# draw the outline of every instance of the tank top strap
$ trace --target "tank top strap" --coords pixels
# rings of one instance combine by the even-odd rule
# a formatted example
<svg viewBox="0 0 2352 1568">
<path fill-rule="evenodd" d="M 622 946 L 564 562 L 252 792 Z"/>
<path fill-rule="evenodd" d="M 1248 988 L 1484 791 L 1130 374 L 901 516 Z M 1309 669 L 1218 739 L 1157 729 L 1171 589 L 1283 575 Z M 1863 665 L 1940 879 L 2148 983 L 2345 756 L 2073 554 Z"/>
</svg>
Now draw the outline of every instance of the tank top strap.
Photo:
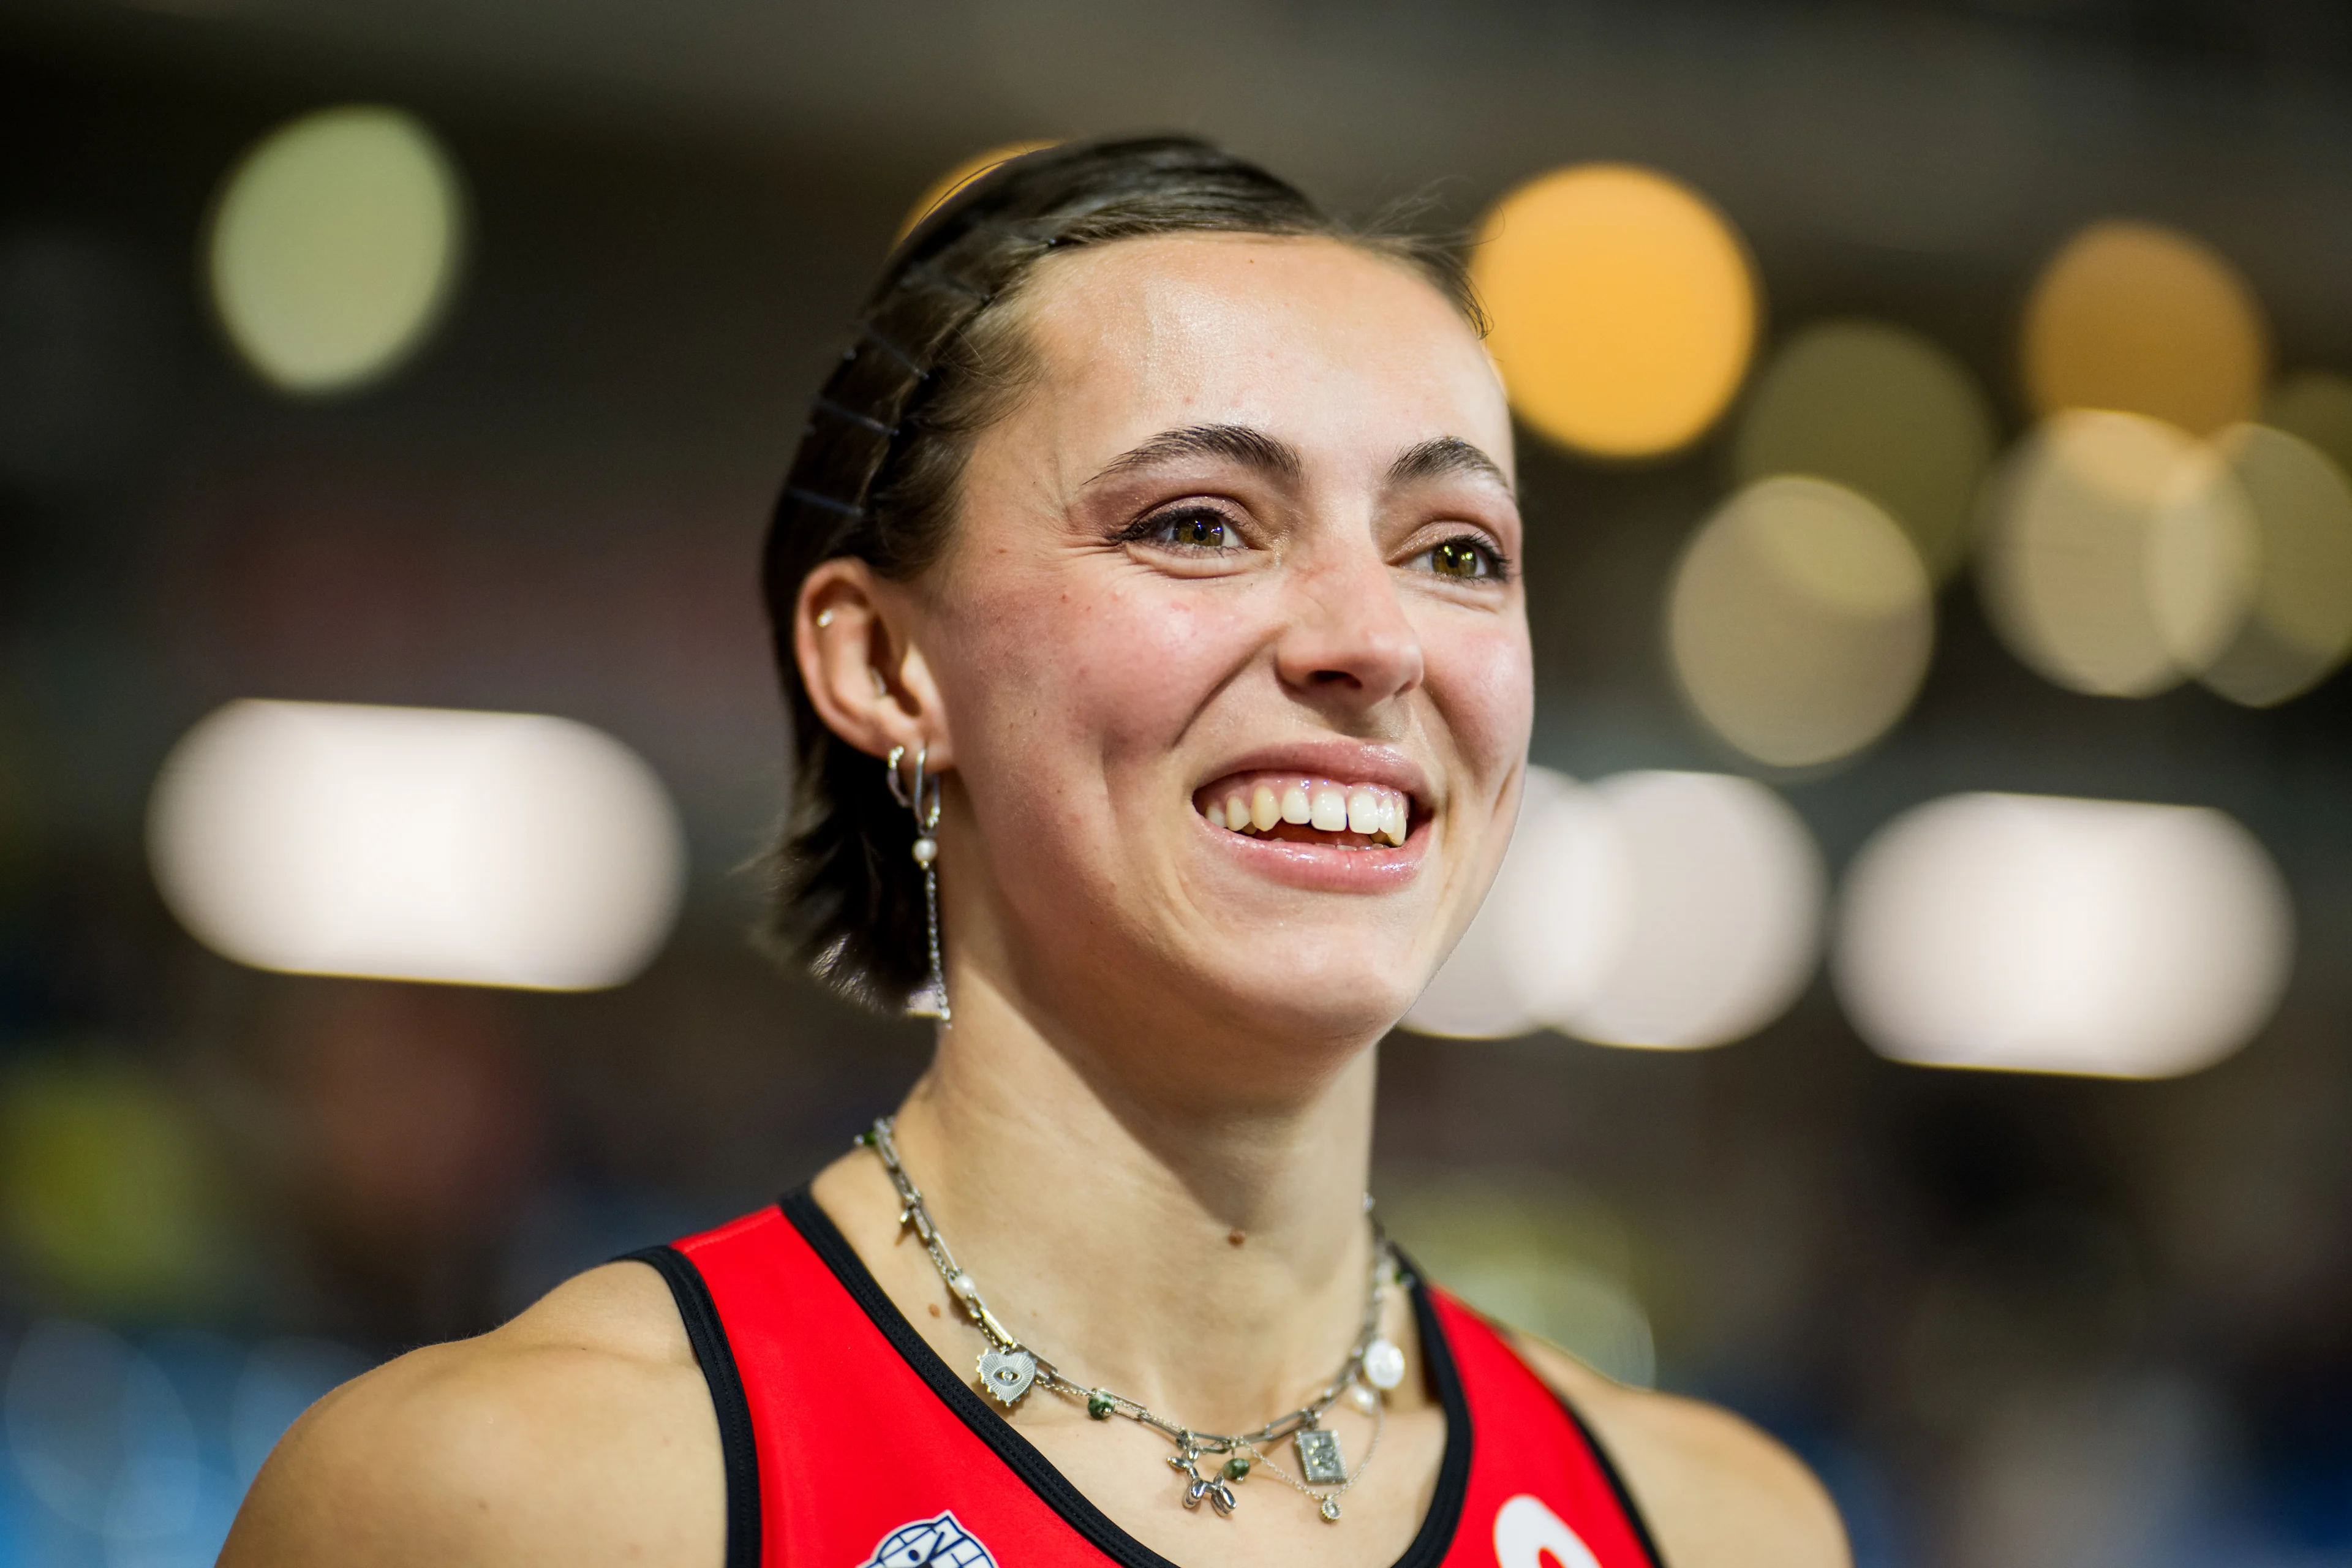
<svg viewBox="0 0 2352 1568">
<path fill-rule="evenodd" d="M 1605 1447 L 1568 1398 L 1528 1364 L 1497 1325 L 1443 1289 L 1432 1289 L 1437 1314 L 1460 1373 L 1480 1442 L 1465 1510 L 1470 1518 L 1492 1521 L 1493 1556 L 1483 1561 L 1506 1568 L 1538 1568 L 1546 1552 L 1562 1568 L 1664 1568 L 1646 1521 Z"/>
<path fill-rule="evenodd" d="M 724 1454 L 730 1568 L 1175 1568 L 1099 1511 L 908 1322 L 805 1189 L 730 1224 L 632 1257 L 657 1268 L 668 1283 L 711 1393 Z M 1430 1386 L 1447 1415 L 1447 1438 L 1431 1508 L 1397 1568 L 1657 1568 L 1643 1527 L 1600 1448 L 1570 1409 L 1475 1311 L 1414 1279 L 1411 1288 Z"/>
</svg>

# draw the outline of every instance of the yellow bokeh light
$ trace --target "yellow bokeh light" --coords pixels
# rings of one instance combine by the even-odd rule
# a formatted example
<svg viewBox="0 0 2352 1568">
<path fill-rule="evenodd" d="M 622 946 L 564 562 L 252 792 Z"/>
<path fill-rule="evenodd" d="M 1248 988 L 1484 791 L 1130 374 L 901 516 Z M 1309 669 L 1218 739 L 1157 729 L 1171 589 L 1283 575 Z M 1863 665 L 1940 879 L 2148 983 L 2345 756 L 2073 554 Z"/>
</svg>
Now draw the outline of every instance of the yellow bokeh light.
<svg viewBox="0 0 2352 1568">
<path fill-rule="evenodd" d="M 1785 476 L 1766 479 L 1738 492 L 1699 529 L 1678 563 L 1669 591 L 1666 630 L 1671 663 L 1684 692 L 1707 724 L 1742 752 L 1774 766 L 1812 766 L 1847 755 L 1880 737 L 1906 710 L 1925 675 L 1933 644 L 1932 587 L 1927 571 L 1903 531 L 1882 510 L 1851 489 L 1813 478 Z"/>
<path fill-rule="evenodd" d="M 417 346 L 437 321 L 457 277 L 463 241 L 463 206 L 455 171 L 430 132 L 410 116 L 387 108 L 359 106 L 318 111 L 278 129 L 248 153 L 225 180 L 211 219 L 208 253 L 210 293 L 229 339 L 257 373 L 285 391 L 311 394 L 346 389 L 383 374 Z"/>
<path fill-rule="evenodd" d="M 2217 442 L 2250 503 L 2260 542 L 2260 568 L 2250 615 L 2237 638 L 2200 677 L 2209 688 L 2248 706 L 2268 706 L 2301 694 L 2334 670 L 2352 649 L 2352 483 L 2335 461 L 2308 441 L 2263 425 L 2235 426 Z"/>
<path fill-rule="evenodd" d="M 1601 458 L 1633 458 L 1670 452 L 1697 438 L 1721 415 L 1739 385 L 1751 355 L 1759 311 L 1755 275 L 1742 241 L 1725 216 L 1692 190 L 1653 170 L 1597 163 L 1550 173 L 1509 194 L 1488 215 L 1472 264 L 1474 282 L 1494 325 L 1489 343 L 1518 414 L 1538 432 L 1570 449 Z"/>
<path fill-rule="evenodd" d="M 2284 378 L 2265 398 L 2260 423 L 2298 437 L 2315 447 L 2348 473 L 2352 473 L 2352 378 L 2330 371 L 2305 371 Z"/>
<path fill-rule="evenodd" d="M 2128 413 L 2076 409 L 2046 419 L 2021 446 L 1989 492 L 1979 578 L 1995 627 L 2020 658 L 2059 685 L 2089 694 L 2139 697 L 2161 691 L 2212 664 L 2238 636 L 2252 602 L 2260 566 L 2260 539 L 2246 491 L 2213 448 L 2163 422 Z"/>
<path fill-rule="evenodd" d="M 217 1186 L 204 1142 L 180 1106 L 155 1085 L 111 1065 L 58 1060 L 15 1067 L 0 1081 L 0 1222 L 14 1250 L 51 1291 L 85 1305 L 128 1314 L 186 1309 L 216 1296 L 222 1279 Z"/>
<path fill-rule="evenodd" d="M 1053 140 L 1028 140 L 1002 144 L 961 162 L 933 182 L 908 211 L 900 224 L 896 238 L 901 239 L 941 204 L 976 179 L 1005 163 L 1056 144 Z"/>
<path fill-rule="evenodd" d="M 1740 415 L 1734 449 L 1735 474 L 1742 484 L 1777 474 L 1807 474 L 1842 484 L 1874 501 L 1901 525 L 1936 578 L 1947 577 L 1963 557 L 1973 496 L 1995 448 L 1992 416 L 1976 382 L 1952 355 L 1916 332 L 1885 322 L 1855 320 L 1822 322 L 1801 331 L 1776 353 L 1750 394 Z"/>
<path fill-rule="evenodd" d="M 2042 416 L 2071 407 L 2116 409 L 2153 416 L 2201 437 L 2256 415 L 2266 373 L 2269 334 L 2253 289 L 2227 259 L 2194 237 L 2154 224 L 2111 219 L 2091 225 L 2074 237 L 2050 261 L 2033 288 L 2022 320 L 2021 366 L 2029 403 Z"/>
</svg>

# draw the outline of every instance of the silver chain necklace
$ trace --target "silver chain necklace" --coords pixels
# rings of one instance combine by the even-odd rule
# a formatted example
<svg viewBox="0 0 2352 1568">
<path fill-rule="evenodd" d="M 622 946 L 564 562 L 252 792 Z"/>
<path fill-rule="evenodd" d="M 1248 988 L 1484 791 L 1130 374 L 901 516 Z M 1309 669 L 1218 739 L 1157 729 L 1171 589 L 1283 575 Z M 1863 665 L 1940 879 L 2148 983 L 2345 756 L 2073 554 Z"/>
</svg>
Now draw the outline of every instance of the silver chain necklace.
<svg viewBox="0 0 2352 1568">
<path fill-rule="evenodd" d="M 946 1288 L 990 1343 L 978 1359 L 981 1387 L 1008 1409 L 1038 1386 L 1081 1404 L 1096 1421 L 1119 1415 L 1166 1436 L 1178 1450 L 1167 1462 L 1183 1476 L 1183 1507 L 1195 1510 L 1205 1500 L 1218 1515 L 1230 1518 L 1238 1504 L 1234 1489 L 1259 1464 L 1317 1503 L 1323 1519 L 1335 1523 L 1340 1517 L 1340 1499 L 1360 1480 L 1377 1452 L 1384 1424 L 1385 1394 L 1401 1383 L 1405 1366 L 1402 1351 L 1380 1332 L 1388 1286 L 1395 1276 L 1394 1254 L 1376 1225 L 1366 1305 L 1360 1334 L 1336 1377 L 1304 1405 L 1245 1434 L 1208 1434 L 1170 1421 L 1125 1395 L 1076 1383 L 1017 1340 L 989 1310 L 971 1276 L 959 1266 L 895 1149 L 892 1118 L 884 1117 L 858 1137 L 881 1161 L 900 1199 L 900 1225 L 912 1225 Z M 1375 1419 L 1373 1436 L 1361 1463 L 1349 1471 L 1336 1434 L 1321 1426 L 1321 1418 L 1353 1388 Z M 1294 1479 L 1264 1451 L 1286 1437 L 1302 1476 Z M 1210 1475 L 1202 1474 L 1201 1460 L 1223 1457 Z"/>
</svg>

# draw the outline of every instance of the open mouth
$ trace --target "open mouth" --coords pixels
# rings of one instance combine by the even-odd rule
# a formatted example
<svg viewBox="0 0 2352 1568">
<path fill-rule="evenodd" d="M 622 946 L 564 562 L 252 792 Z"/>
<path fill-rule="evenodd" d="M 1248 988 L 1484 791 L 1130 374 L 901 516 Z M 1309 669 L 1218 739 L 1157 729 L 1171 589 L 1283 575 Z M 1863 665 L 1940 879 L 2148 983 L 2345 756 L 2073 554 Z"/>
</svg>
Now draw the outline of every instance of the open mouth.
<svg viewBox="0 0 2352 1568">
<path fill-rule="evenodd" d="M 1212 827 L 1255 837 L 1355 849 L 1402 846 L 1411 833 L 1415 805 L 1410 795 L 1390 786 L 1290 773 L 1254 772 L 1231 775 L 1195 792 L 1193 805 Z"/>
</svg>

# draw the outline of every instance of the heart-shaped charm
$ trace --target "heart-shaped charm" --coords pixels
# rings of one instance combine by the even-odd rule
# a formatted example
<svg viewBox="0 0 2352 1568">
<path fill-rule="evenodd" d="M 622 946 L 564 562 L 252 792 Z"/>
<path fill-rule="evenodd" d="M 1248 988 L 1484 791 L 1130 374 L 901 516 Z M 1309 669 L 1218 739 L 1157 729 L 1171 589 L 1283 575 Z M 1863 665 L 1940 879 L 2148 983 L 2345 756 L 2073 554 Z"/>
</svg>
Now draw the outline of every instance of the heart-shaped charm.
<svg viewBox="0 0 2352 1568">
<path fill-rule="evenodd" d="M 1029 1352 L 1017 1347 L 1009 1349 L 992 1346 L 979 1357 L 979 1376 L 983 1388 L 1002 1404 L 1010 1406 L 1024 1395 L 1033 1384 L 1036 1369 L 1035 1358 Z"/>
</svg>

